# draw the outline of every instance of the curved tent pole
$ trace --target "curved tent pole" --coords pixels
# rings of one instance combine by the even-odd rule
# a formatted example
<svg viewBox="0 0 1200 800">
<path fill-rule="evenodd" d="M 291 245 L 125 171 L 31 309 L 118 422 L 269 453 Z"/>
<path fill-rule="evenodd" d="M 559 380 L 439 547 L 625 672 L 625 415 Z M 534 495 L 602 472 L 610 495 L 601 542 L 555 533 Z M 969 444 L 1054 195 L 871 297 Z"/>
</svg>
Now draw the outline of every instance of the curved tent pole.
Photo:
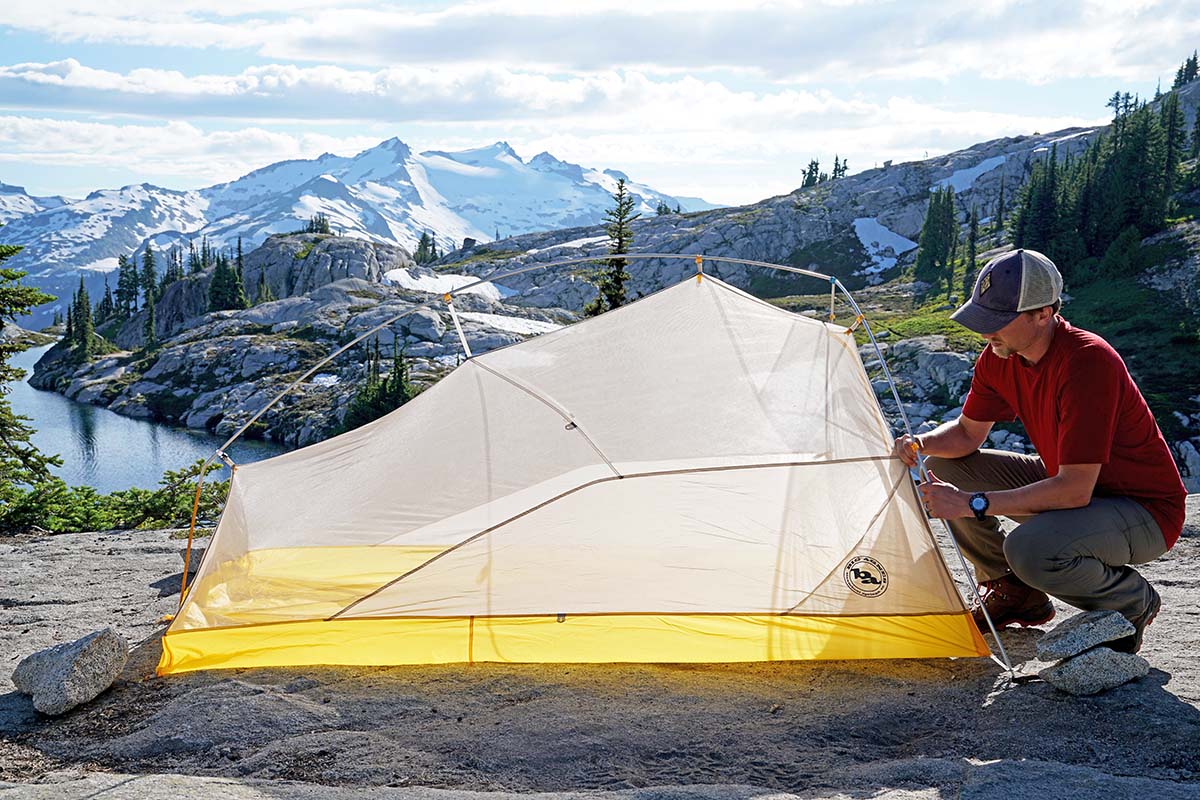
<svg viewBox="0 0 1200 800">
<path fill-rule="evenodd" d="M 704 260 L 772 269 L 829 281 L 831 294 L 831 320 L 834 291 L 839 289 L 860 319 L 880 362 L 906 433 L 912 437 L 912 429 L 896 386 L 873 331 L 854 298 L 838 278 L 808 269 L 754 260 L 699 254 L 671 253 L 626 253 L 619 256 L 625 260 L 692 259 L 697 265 L 699 274 Z M 415 312 L 432 308 L 435 300 L 414 307 L 381 322 L 316 363 L 282 390 L 230 436 L 202 465 L 200 474 L 202 479 L 208 466 L 218 457 L 224 458 L 226 450 L 265 413 L 318 370 L 370 336 Z M 530 272 L 602 260 L 606 253 L 536 264 L 493 274 L 444 293 L 441 299 L 448 304 L 454 295 L 465 293 L 476 287 Z M 1011 674 L 1013 669 L 995 628 L 983 604 L 977 587 L 968 579 L 976 600 L 984 610 L 984 615 L 1003 657 L 1003 662 L 992 657 Z M 186 552 L 190 555 L 198 509 L 193 511 Z M 966 561 L 956 541 L 950 538 L 964 571 L 970 576 Z M 918 454 L 919 474 L 925 479 L 924 456 Z M 181 590 L 180 609 L 185 601 L 185 593 Z"/>
</svg>

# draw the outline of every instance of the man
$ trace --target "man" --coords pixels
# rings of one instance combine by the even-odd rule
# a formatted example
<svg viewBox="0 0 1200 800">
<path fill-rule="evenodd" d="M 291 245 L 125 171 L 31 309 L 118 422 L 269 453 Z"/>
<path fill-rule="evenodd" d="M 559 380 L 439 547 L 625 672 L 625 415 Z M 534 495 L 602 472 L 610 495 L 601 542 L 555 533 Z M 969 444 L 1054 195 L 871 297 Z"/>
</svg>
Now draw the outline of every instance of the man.
<svg viewBox="0 0 1200 800">
<path fill-rule="evenodd" d="M 951 318 L 983 336 L 988 344 L 979 357 L 961 416 L 926 434 L 896 439 L 896 454 L 912 467 L 918 450 L 927 455 L 928 481 L 920 487 L 929 515 L 945 520 L 985 589 L 984 604 L 995 626 L 1043 624 L 1056 614 L 1048 594 L 1082 609 L 1116 609 L 1135 625 L 1135 634 L 1112 643 L 1113 648 L 1135 653 L 1161 604 L 1157 591 L 1130 565 L 1146 563 L 1164 554 L 1180 536 L 1185 512 L 1185 489 L 1166 443 L 1146 403 L 1117 352 L 1100 337 L 1071 325 L 1059 315 L 1062 277 L 1046 256 L 1031 250 L 1017 250 L 995 257 L 980 273 L 970 299 Z M 1038 456 L 980 449 L 995 422 L 1021 419 Z M 1003 514 L 1020 524 L 1005 537 L 996 518 Z M 986 630 L 983 614 L 975 609 L 975 623 Z"/>
</svg>

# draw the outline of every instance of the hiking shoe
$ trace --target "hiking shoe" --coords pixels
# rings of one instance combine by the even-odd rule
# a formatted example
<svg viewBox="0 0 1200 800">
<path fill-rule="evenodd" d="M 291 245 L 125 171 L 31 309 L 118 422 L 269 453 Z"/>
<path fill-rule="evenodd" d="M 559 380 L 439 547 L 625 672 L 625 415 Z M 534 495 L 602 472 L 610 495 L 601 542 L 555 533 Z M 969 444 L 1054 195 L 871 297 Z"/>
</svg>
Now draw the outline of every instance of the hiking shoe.
<svg viewBox="0 0 1200 800">
<path fill-rule="evenodd" d="M 1153 621 L 1161 607 L 1161 599 L 1158 593 L 1151 587 L 1152 598 L 1147 608 L 1141 615 L 1129 620 L 1135 627 L 1135 633 L 1106 643 L 1108 647 L 1118 652 L 1137 653 L 1142 645 L 1144 631 Z"/>
<path fill-rule="evenodd" d="M 1050 621 L 1056 613 L 1048 595 L 1027 585 L 1014 575 L 1010 574 L 981 584 L 983 607 L 977 606 L 972 609 L 973 620 L 982 633 L 988 631 L 988 624 L 983 612 L 984 607 L 994 626 L 998 630 L 1015 623 L 1023 627 L 1039 625 Z"/>
</svg>

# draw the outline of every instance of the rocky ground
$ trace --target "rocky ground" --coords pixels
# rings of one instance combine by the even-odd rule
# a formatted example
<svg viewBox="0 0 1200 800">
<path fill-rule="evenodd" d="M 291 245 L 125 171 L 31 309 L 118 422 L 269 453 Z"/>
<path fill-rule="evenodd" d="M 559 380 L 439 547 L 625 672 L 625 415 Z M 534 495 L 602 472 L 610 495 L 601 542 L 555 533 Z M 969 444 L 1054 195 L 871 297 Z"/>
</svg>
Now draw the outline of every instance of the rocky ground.
<svg viewBox="0 0 1200 800">
<path fill-rule="evenodd" d="M 1200 496 L 1192 495 L 1186 534 L 1168 555 L 1144 569 L 1163 594 L 1164 605 L 1142 651 L 1153 667 L 1148 676 L 1100 696 L 1071 698 L 1038 681 L 1009 687 L 994 662 L 982 659 L 707 665 L 501 665 L 233 670 L 155 678 L 160 618 L 177 603 L 181 542 L 167 531 L 0 539 L 0 797 L 279 797 L 344 798 L 371 786 L 372 797 L 439 799 L 551 792 L 556 799 L 604 793 L 632 799 L 689 797 L 932 798 L 1200 797 L 1200 605 Z M 122 680 L 94 702 L 54 719 L 41 717 L 7 679 L 18 660 L 31 651 L 84 634 L 110 624 L 137 645 Z M 1031 661 L 1038 630 L 1006 632 L 1005 643 L 1014 661 Z"/>
</svg>

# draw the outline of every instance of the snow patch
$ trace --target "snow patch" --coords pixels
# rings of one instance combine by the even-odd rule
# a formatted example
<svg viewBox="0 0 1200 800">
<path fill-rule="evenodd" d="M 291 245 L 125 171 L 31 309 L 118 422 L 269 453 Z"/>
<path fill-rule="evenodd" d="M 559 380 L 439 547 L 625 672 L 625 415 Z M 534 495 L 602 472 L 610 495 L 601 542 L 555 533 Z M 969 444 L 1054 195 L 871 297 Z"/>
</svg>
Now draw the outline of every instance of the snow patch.
<svg viewBox="0 0 1200 800">
<path fill-rule="evenodd" d="M 435 274 L 414 272 L 406 268 L 401 268 L 386 272 L 384 276 L 386 282 L 407 289 L 432 293 L 443 294 L 478 281 L 476 276 L 448 273 Z M 468 290 L 464 293 L 477 294 L 498 301 L 517 294 L 515 290 L 492 283 L 483 283 Z"/>
<path fill-rule="evenodd" d="M 891 269 L 896 265 L 898 256 L 916 247 L 916 243 L 892 231 L 873 218 L 857 218 L 852 222 L 857 237 L 871 259 L 872 265 L 853 274 L 871 276 L 871 283 L 879 283 L 879 274 Z"/>
<path fill-rule="evenodd" d="M 930 187 L 930 191 L 951 186 L 958 193 L 970 188 L 978 177 L 1002 165 L 1006 161 L 1007 155 L 1000 155 L 984 160 L 972 167 L 955 171 L 953 174 L 936 182 Z"/>
<path fill-rule="evenodd" d="M 329 373 L 319 373 L 311 378 L 311 383 L 318 386 L 332 386 L 337 384 L 341 381 L 338 375 Z"/>
<path fill-rule="evenodd" d="M 478 322 L 500 330 L 521 334 L 538 334 L 550 332 L 564 327 L 558 324 L 525 318 L 477 312 L 460 312 L 459 316 L 463 319 Z"/>
<path fill-rule="evenodd" d="M 118 269 L 118 260 L 115 256 L 94 261 L 81 267 L 81 269 L 95 272 L 108 273 Z"/>
<path fill-rule="evenodd" d="M 541 248 L 534 248 L 526 251 L 526 254 L 533 254 L 544 251 L 556 249 L 573 248 L 578 249 L 590 245 L 608 241 L 609 237 L 606 234 L 601 236 L 589 237 L 574 240 Z"/>
</svg>

